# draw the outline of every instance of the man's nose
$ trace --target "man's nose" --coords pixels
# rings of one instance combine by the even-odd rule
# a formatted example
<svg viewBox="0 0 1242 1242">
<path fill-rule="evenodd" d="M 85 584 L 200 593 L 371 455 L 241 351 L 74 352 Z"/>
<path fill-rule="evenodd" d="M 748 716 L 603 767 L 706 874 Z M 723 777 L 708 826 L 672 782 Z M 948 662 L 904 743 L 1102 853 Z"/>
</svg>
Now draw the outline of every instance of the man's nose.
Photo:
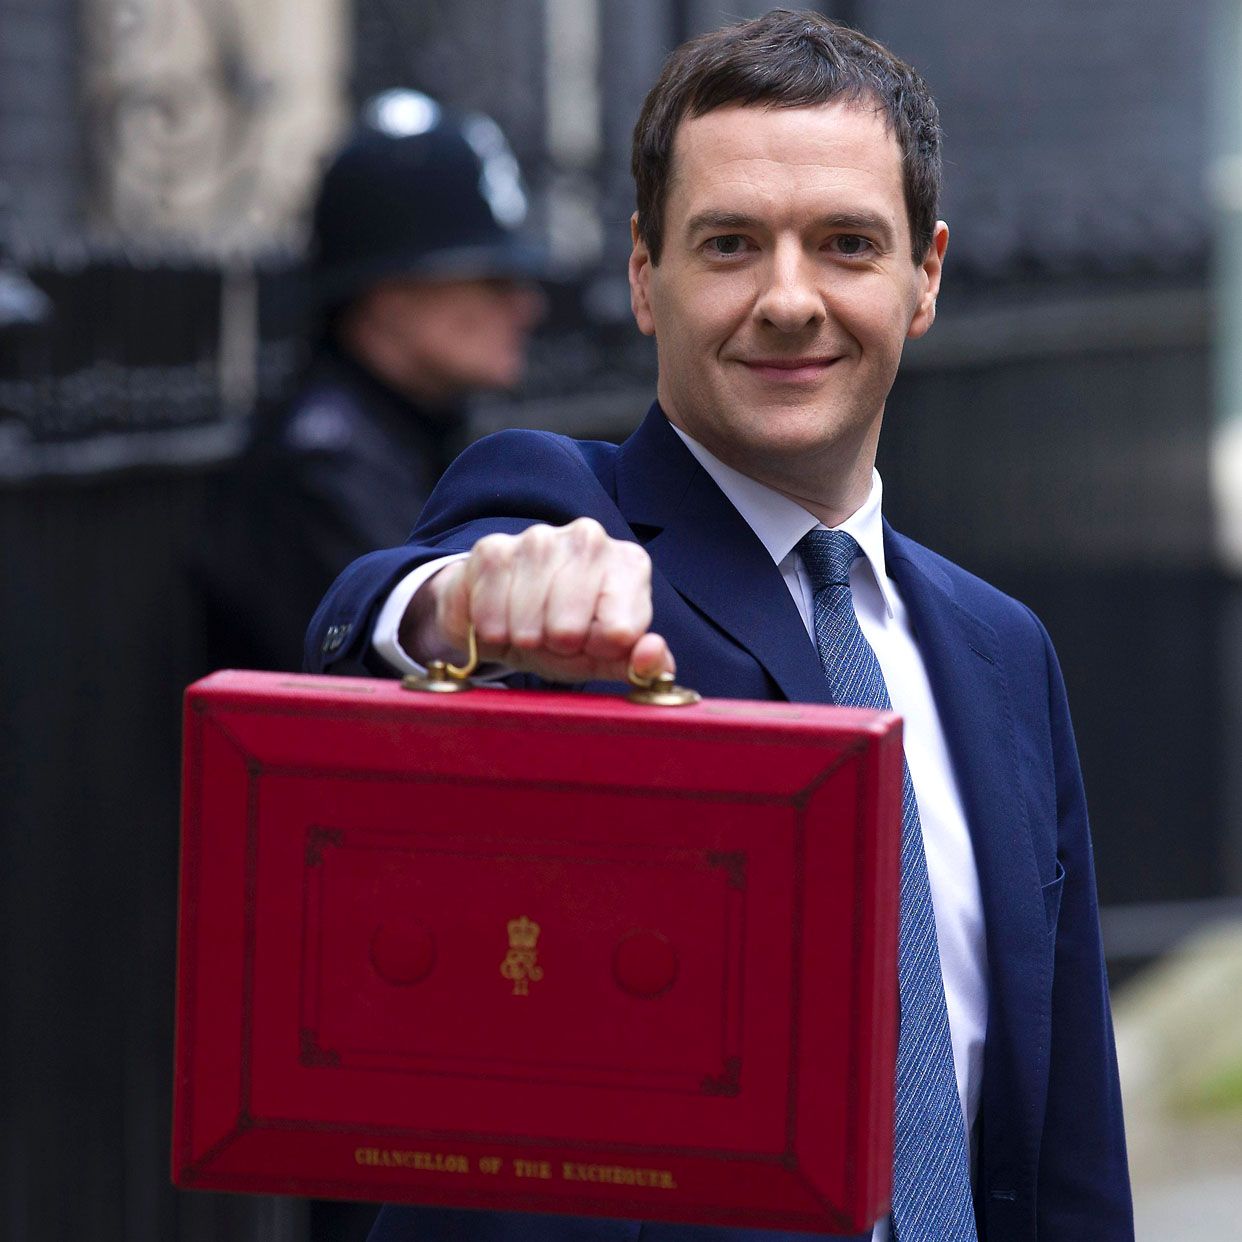
<svg viewBox="0 0 1242 1242">
<path fill-rule="evenodd" d="M 822 322 L 826 316 L 824 301 L 816 280 L 815 264 L 800 248 L 792 246 L 775 248 L 764 275 L 764 284 L 756 303 L 755 313 L 763 321 L 783 332 L 795 333 Z"/>
</svg>

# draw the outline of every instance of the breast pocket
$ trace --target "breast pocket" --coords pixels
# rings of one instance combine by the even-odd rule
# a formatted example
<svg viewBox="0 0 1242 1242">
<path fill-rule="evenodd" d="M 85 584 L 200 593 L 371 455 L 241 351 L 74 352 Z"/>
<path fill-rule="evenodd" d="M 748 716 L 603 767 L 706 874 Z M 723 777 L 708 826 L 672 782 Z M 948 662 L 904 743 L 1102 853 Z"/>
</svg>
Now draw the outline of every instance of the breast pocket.
<svg viewBox="0 0 1242 1242">
<path fill-rule="evenodd" d="M 1056 870 L 1054 878 L 1042 887 L 1043 896 L 1049 937 L 1053 935 L 1056 929 L 1065 877 L 1065 871 L 1059 859 L 1056 862 Z"/>
</svg>

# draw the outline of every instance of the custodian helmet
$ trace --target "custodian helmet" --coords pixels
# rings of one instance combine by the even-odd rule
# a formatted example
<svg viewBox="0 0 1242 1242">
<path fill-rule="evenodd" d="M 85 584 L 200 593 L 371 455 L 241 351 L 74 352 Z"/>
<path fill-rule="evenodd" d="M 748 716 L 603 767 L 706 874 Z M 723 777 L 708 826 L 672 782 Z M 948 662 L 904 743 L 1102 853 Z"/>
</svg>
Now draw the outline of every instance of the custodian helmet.
<svg viewBox="0 0 1242 1242">
<path fill-rule="evenodd" d="M 360 123 L 326 169 L 314 210 L 311 261 L 314 292 L 321 307 L 340 305 L 384 277 L 403 275 L 435 277 L 535 277 L 545 274 L 545 253 L 521 232 L 528 211 L 518 163 L 497 123 L 480 113 L 455 114 L 416 90 L 391 90 L 378 96 L 365 105 Z"/>
</svg>

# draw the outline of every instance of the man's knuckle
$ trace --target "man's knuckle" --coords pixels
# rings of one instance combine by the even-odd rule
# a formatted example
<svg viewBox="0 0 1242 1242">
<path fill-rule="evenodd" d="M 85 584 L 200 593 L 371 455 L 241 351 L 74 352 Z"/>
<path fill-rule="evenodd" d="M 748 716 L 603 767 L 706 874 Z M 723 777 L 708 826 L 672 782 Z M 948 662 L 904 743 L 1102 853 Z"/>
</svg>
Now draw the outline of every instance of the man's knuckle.
<svg viewBox="0 0 1242 1242">
<path fill-rule="evenodd" d="M 484 570 L 501 568 L 509 563 L 513 553 L 513 536 L 497 533 L 485 536 L 476 543 L 472 551 L 472 557 L 480 569 Z"/>
<path fill-rule="evenodd" d="M 637 543 L 625 542 L 620 545 L 620 555 L 624 564 L 633 570 L 644 576 L 649 576 L 651 571 L 651 558 L 645 549 Z"/>
<path fill-rule="evenodd" d="M 544 554 L 553 547 L 556 539 L 556 534 L 552 527 L 540 524 L 527 528 L 517 539 L 519 550 L 522 555 L 529 556 L 533 555 L 538 556 Z"/>
<path fill-rule="evenodd" d="M 584 517 L 576 519 L 566 528 L 569 533 L 576 550 L 589 555 L 596 555 L 610 540 L 601 524 L 593 519 Z"/>
</svg>

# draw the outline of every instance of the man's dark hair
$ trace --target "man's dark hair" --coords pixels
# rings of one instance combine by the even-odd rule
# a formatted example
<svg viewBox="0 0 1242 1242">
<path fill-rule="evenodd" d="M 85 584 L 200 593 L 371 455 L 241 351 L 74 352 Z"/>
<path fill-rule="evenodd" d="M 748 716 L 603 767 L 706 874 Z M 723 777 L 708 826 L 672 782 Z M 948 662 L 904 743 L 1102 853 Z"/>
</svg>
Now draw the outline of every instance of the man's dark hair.
<svg viewBox="0 0 1242 1242">
<path fill-rule="evenodd" d="M 688 41 L 669 55 L 659 79 L 646 98 L 634 132 L 631 164 L 637 190 L 638 233 L 656 264 L 662 252 L 664 212 L 670 180 L 674 137 L 680 122 L 731 104 L 789 107 L 812 106 L 835 101 L 875 105 L 896 138 L 902 155 L 904 195 L 911 229 L 914 263 L 921 263 L 931 243 L 937 216 L 941 174 L 939 114 L 925 82 L 915 71 L 874 40 L 817 13 L 776 9 L 757 19 L 731 25 Z"/>
</svg>

